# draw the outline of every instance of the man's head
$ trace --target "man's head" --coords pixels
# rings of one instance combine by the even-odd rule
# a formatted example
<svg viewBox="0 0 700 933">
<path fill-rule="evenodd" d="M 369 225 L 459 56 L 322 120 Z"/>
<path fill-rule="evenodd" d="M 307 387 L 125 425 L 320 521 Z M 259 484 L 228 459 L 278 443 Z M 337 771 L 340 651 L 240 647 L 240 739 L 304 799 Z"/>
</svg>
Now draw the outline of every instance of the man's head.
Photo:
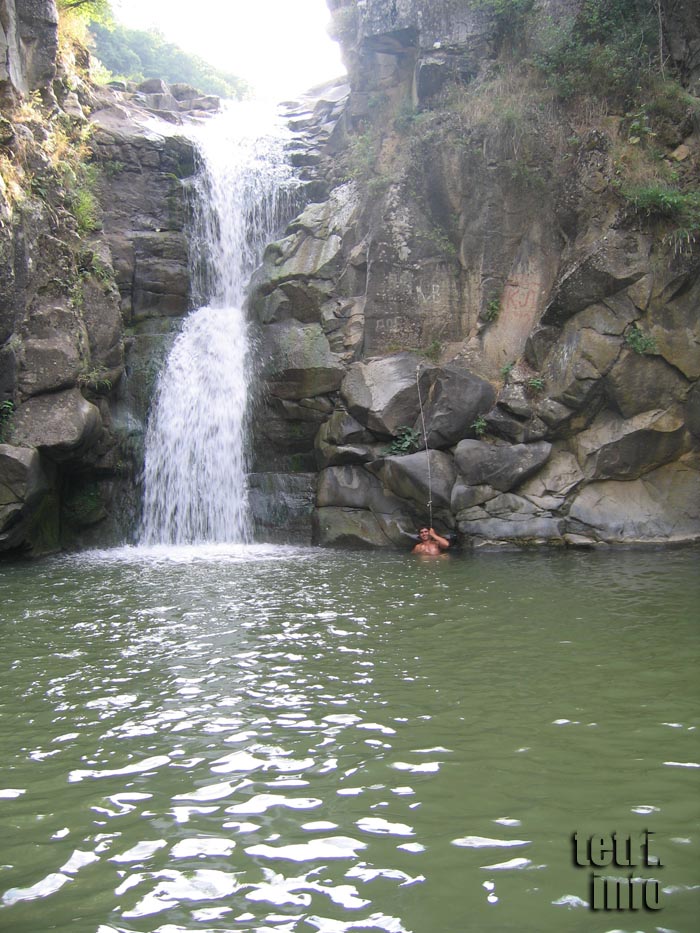
<svg viewBox="0 0 700 933">
<path fill-rule="evenodd" d="M 430 536 L 430 532 L 428 528 L 424 527 L 419 530 L 419 536 L 421 540 L 427 540 Z"/>
</svg>

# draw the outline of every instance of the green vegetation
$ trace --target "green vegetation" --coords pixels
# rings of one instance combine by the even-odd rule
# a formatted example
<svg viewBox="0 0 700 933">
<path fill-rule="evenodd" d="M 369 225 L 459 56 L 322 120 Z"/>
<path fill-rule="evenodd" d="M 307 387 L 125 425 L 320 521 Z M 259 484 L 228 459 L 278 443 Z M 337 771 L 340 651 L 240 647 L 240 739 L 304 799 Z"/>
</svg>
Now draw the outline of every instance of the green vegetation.
<svg viewBox="0 0 700 933">
<path fill-rule="evenodd" d="M 110 24 L 113 20 L 113 15 L 110 0 L 57 0 L 57 6 L 60 13 L 65 13 L 87 22 L 103 23 Z"/>
<path fill-rule="evenodd" d="M 0 405 L 0 443 L 6 443 L 9 439 L 12 433 L 13 425 L 13 420 L 15 408 L 14 403 L 10 400 L 4 400 Z"/>
<path fill-rule="evenodd" d="M 676 221 L 689 231 L 700 231 L 700 191 L 692 190 L 685 192 L 677 188 L 667 186 L 661 183 L 652 183 L 645 185 L 622 187 L 621 192 L 637 212 L 651 218 L 666 218 Z"/>
<path fill-rule="evenodd" d="M 497 34 L 497 38 L 502 41 L 515 42 L 521 35 L 528 15 L 534 6 L 534 0 L 471 0 L 471 7 L 487 14 L 495 21 Z"/>
<path fill-rule="evenodd" d="M 204 92 L 226 98 L 244 98 L 249 91 L 249 87 L 245 81 L 236 75 L 217 69 L 199 57 L 190 55 L 174 44 L 166 41 L 163 35 L 156 30 L 146 31 L 131 29 L 118 25 L 109 26 L 95 22 L 90 28 L 94 41 L 94 51 L 96 55 L 112 75 L 139 82 L 147 78 L 161 78 L 170 83 L 186 83 Z"/>
<path fill-rule="evenodd" d="M 641 355 L 656 353 L 657 347 L 654 338 L 645 334 L 635 322 L 625 335 L 625 341 L 630 348 L 635 352 Z"/>
<path fill-rule="evenodd" d="M 620 100 L 635 95 L 639 87 L 651 74 L 658 61 L 659 42 L 657 0 L 584 0 L 575 16 L 546 23 L 537 33 L 534 63 L 545 79 L 563 100 L 578 95 L 589 95 Z"/>
<path fill-rule="evenodd" d="M 84 164 L 81 181 L 73 193 L 71 199 L 71 207 L 80 233 L 85 234 L 101 228 L 100 209 L 98 201 L 93 189 L 95 176 L 94 171 L 94 166 Z"/>
<path fill-rule="evenodd" d="M 112 388 L 112 382 L 107 376 L 107 370 L 101 366 L 90 368 L 86 366 L 80 373 L 78 377 L 78 383 L 82 388 L 86 388 L 91 390 L 97 394 L 106 394 L 110 392 Z"/>
<path fill-rule="evenodd" d="M 500 374 L 506 382 L 509 378 L 515 366 L 515 361 L 511 361 L 501 367 Z"/>
<path fill-rule="evenodd" d="M 443 348 L 441 343 L 438 339 L 433 339 L 426 349 L 422 351 L 424 356 L 433 362 L 438 362 L 441 356 Z"/>
<path fill-rule="evenodd" d="M 471 427 L 477 437 L 482 437 L 486 432 L 487 428 L 487 424 L 486 420 L 484 416 L 480 415 L 472 422 Z"/>
<path fill-rule="evenodd" d="M 500 311 L 500 299 L 493 298 L 488 301 L 482 315 L 483 319 L 488 322 L 493 322 L 498 318 Z"/>
<path fill-rule="evenodd" d="M 545 380 L 541 377 L 530 377 L 526 383 L 526 389 L 533 394 L 543 391 L 545 387 Z"/>
<path fill-rule="evenodd" d="M 387 451 L 387 455 L 399 455 L 411 453 L 418 448 L 420 439 L 420 433 L 414 429 L 408 426 L 402 425 L 397 428 L 397 433 Z"/>
</svg>

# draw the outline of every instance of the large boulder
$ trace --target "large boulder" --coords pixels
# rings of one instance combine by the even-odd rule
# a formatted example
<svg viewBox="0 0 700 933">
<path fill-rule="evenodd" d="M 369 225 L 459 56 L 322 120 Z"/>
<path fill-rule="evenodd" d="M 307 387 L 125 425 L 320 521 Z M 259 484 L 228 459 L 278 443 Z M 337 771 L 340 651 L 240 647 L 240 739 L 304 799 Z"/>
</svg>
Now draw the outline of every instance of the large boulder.
<svg viewBox="0 0 700 933">
<path fill-rule="evenodd" d="M 400 427 L 413 425 L 419 413 L 417 374 L 419 370 L 420 361 L 414 354 L 400 353 L 391 356 L 352 364 L 341 386 L 341 393 L 347 405 L 348 411 L 361 423 L 377 434 L 389 437 L 394 436 Z M 425 370 L 420 377 L 425 380 Z"/>
<path fill-rule="evenodd" d="M 13 443 L 25 446 L 38 448 L 53 459 L 59 461 L 69 459 L 80 454 L 96 437 L 102 425 L 100 413 L 97 407 L 86 400 L 76 388 L 65 391 L 33 397 L 17 408 L 14 418 Z"/>
<path fill-rule="evenodd" d="M 543 324 L 560 324 L 588 306 L 620 291 L 639 280 L 648 270 L 652 240 L 650 236 L 625 230 L 608 228 L 605 237 L 597 240 L 587 253 L 561 275 L 542 319 Z"/>
<path fill-rule="evenodd" d="M 602 411 L 587 430 L 578 434 L 574 440 L 575 451 L 582 470 L 589 480 L 618 479 L 633 479 L 663 464 L 675 459 L 683 452 L 685 443 L 685 431 L 684 422 L 680 412 L 673 410 L 656 410 L 641 413 L 627 420 L 610 411 Z"/>
<path fill-rule="evenodd" d="M 549 356 L 542 370 L 549 398 L 577 411 L 588 404 L 600 380 L 610 369 L 620 351 L 620 337 L 602 333 L 589 326 L 580 326 L 578 317 L 567 324 Z"/>
<path fill-rule="evenodd" d="M 318 324 L 303 325 L 293 320 L 287 320 L 265 327 L 265 348 L 270 353 L 265 365 L 265 375 L 270 393 L 278 398 L 289 399 L 307 398 L 333 391 L 340 387 L 345 371 L 337 356 L 330 351 L 327 338 Z"/>
<path fill-rule="evenodd" d="M 684 398 L 688 390 L 688 382 L 679 374 L 678 370 L 671 366 L 662 358 L 640 354 L 630 350 L 626 350 L 608 373 L 605 382 L 606 397 L 611 405 L 625 418 L 631 418 L 643 412 L 655 409 L 665 409 Z"/>
<path fill-rule="evenodd" d="M 49 482 L 42 468 L 39 452 L 35 449 L 16 447 L 0 443 L 0 551 L 19 546 L 25 542 L 28 530 L 34 511 L 49 487 Z"/>
<path fill-rule="evenodd" d="M 330 418 L 321 426 L 315 439 L 316 460 L 320 468 L 331 466 L 363 462 L 376 459 L 381 455 L 381 448 L 386 448 L 385 444 L 377 444 L 373 435 L 351 415 L 346 411 L 340 409 L 333 412 Z"/>
<path fill-rule="evenodd" d="M 652 315 L 649 330 L 650 336 L 654 339 L 658 353 L 670 364 L 675 367 L 689 379 L 694 380 L 700 378 L 700 316 L 697 309 L 700 304 L 700 276 L 696 275 L 694 280 L 682 280 L 679 284 L 674 283 L 676 290 L 666 301 L 668 289 L 652 299 L 651 305 Z"/>
<path fill-rule="evenodd" d="M 449 367 L 437 367 L 427 370 L 428 391 L 423 398 L 423 418 L 419 416 L 414 426 L 419 433 L 423 433 L 423 419 L 425 423 L 425 434 L 428 447 L 439 448 L 450 447 L 473 432 L 472 425 L 476 418 L 488 412 L 494 404 L 495 392 L 491 384 L 465 370 Z"/>
<path fill-rule="evenodd" d="M 379 477 L 383 485 L 401 498 L 415 503 L 425 515 L 428 511 L 428 503 L 431 499 L 433 508 L 449 509 L 452 489 L 456 475 L 454 461 L 450 454 L 435 450 L 429 450 L 403 456 L 391 456 L 368 464 L 367 469 Z"/>
<path fill-rule="evenodd" d="M 583 482 L 584 476 L 574 455 L 567 450 L 561 449 L 553 449 L 550 458 L 537 473 L 520 486 L 519 491 L 521 495 L 537 502 L 546 501 L 553 505 L 552 499 L 563 502 L 564 498 L 578 485 Z"/>
<path fill-rule="evenodd" d="M 467 485 L 480 485 L 487 484 L 498 490 L 505 492 L 513 489 L 540 469 L 548 460 L 552 447 L 550 443 L 542 441 L 531 444 L 501 445 L 490 444 L 482 441 L 468 439 L 460 442 L 455 449 L 455 460 L 461 480 Z"/>
<path fill-rule="evenodd" d="M 360 509 L 369 509 L 375 517 L 384 535 L 393 543 L 400 546 L 412 543 L 414 530 L 418 520 L 417 514 L 410 504 L 394 495 L 383 486 L 379 479 L 360 466 L 349 465 L 333 467 L 323 470 L 319 475 L 317 493 L 317 504 L 319 508 L 334 507 L 342 507 Z"/>
<path fill-rule="evenodd" d="M 664 543 L 700 540 L 700 473 L 689 463 L 679 461 L 661 467 L 637 479 L 625 482 L 612 480 L 591 483 L 582 489 L 570 508 L 569 519 L 587 528 L 596 537 L 607 542 L 629 543 L 642 541 Z"/>
</svg>

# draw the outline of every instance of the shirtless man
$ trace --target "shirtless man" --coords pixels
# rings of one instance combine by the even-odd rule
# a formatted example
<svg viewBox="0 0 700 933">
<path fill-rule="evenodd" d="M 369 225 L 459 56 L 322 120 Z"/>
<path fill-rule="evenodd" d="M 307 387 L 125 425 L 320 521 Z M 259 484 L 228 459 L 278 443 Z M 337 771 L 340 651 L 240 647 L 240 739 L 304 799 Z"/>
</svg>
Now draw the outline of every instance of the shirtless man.
<svg viewBox="0 0 700 933">
<path fill-rule="evenodd" d="M 442 551 L 449 548 L 449 541 L 435 532 L 433 528 L 422 527 L 419 532 L 420 541 L 413 548 L 412 553 L 417 554 L 436 556 L 440 555 Z"/>
</svg>

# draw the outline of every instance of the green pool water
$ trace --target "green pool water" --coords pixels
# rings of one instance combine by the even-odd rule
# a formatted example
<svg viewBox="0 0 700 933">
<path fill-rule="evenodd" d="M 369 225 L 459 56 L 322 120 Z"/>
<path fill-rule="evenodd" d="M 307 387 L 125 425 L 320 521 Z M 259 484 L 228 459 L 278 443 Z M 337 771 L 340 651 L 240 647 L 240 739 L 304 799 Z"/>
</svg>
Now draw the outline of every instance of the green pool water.
<svg viewBox="0 0 700 933">
<path fill-rule="evenodd" d="M 405 555 L 256 546 L 190 549 L 122 549 L 1 566 L 0 806 L 3 846 L 0 868 L 0 929 L 21 933 L 56 930 L 82 933 L 208 931 L 480 933 L 587 931 L 695 931 L 700 914 L 699 733 L 700 576 L 697 550 L 517 553 L 481 553 L 428 561 Z M 571 839 L 612 834 L 637 840 L 646 829 L 661 866 L 576 866 Z M 659 884 L 661 910 L 610 911 L 590 909 L 590 874 Z"/>
</svg>

